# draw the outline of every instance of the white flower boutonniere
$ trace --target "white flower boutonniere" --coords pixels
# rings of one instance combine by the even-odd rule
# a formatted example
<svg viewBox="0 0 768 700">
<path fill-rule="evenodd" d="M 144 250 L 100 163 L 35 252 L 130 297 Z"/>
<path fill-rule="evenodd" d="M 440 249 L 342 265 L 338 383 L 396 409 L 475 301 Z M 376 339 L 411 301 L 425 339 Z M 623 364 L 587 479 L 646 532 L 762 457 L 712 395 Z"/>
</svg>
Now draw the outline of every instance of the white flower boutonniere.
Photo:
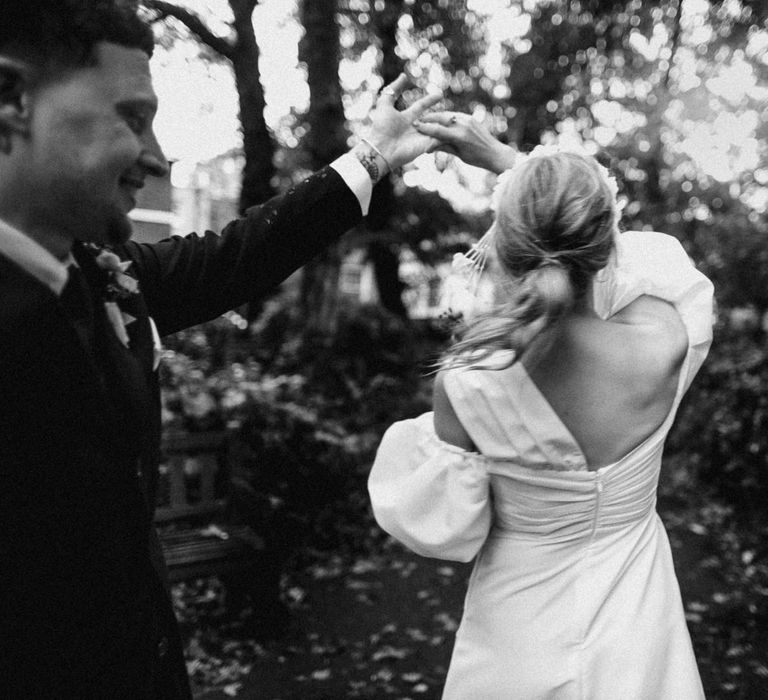
<svg viewBox="0 0 768 700">
<path fill-rule="evenodd" d="M 117 337 L 126 348 L 130 347 L 130 337 L 126 328 L 137 321 L 137 315 L 143 313 L 144 305 L 140 303 L 139 295 L 140 291 L 138 279 L 126 273 L 133 263 L 129 260 L 123 261 L 113 250 L 87 242 L 84 247 L 88 249 L 93 256 L 100 278 L 96 283 L 100 291 L 107 317 Z M 147 315 L 153 346 L 153 371 L 157 370 L 163 353 L 163 349 L 157 328 L 153 319 Z"/>
<path fill-rule="evenodd" d="M 135 295 L 139 292 L 138 280 L 125 273 L 133 263 L 130 261 L 122 261 L 113 251 L 106 249 L 99 249 L 95 258 L 97 265 L 102 269 L 108 272 L 108 280 L 106 290 L 107 295 L 113 301 Z"/>
<path fill-rule="evenodd" d="M 136 317 L 123 311 L 118 302 L 139 294 L 138 280 L 125 273 L 133 262 L 129 261 L 123 261 L 112 250 L 93 246 L 96 265 L 106 273 L 106 277 L 104 289 L 104 305 L 107 316 L 118 338 L 125 347 L 129 347 L 130 340 L 126 327 L 136 321 Z"/>
</svg>

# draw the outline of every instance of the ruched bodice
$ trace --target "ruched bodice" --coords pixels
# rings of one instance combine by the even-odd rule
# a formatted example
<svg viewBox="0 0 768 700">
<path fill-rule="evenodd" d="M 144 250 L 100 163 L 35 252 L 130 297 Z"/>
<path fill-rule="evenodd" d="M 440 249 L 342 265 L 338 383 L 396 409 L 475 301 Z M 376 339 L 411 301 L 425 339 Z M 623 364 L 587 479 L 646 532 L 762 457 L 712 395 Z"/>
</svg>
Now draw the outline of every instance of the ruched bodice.
<svg viewBox="0 0 768 700">
<path fill-rule="evenodd" d="M 420 555 L 465 561 L 477 556 L 444 692 L 449 700 L 531 700 L 538 698 L 578 700 L 701 700 L 703 694 L 687 630 L 667 537 L 655 510 L 657 485 L 665 440 L 680 401 L 706 355 L 711 340 L 712 285 L 695 269 L 676 240 L 659 233 L 631 232 L 620 235 L 616 255 L 594 286 L 594 309 L 605 320 L 645 293 L 673 303 L 688 333 L 688 346 L 672 407 L 662 425 L 618 462 L 591 471 L 581 448 L 519 363 L 505 369 L 457 368 L 446 372 L 444 386 L 457 416 L 478 450 L 470 453 L 440 441 L 435 435 L 432 413 L 392 425 L 383 438 L 368 482 L 373 509 L 380 526 Z"/>
<path fill-rule="evenodd" d="M 590 540 L 646 519 L 655 512 L 657 479 L 661 461 L 661 449 L 644 444 L 639 449 L 617 464 L 594 471 L 570 472 L 533 470 L 513 463 L 495 460 L 487 464 L 493 498 L 493 523 L 500 536 L 530 536 L 551 538 L 557 541 Z"/>
</svg>

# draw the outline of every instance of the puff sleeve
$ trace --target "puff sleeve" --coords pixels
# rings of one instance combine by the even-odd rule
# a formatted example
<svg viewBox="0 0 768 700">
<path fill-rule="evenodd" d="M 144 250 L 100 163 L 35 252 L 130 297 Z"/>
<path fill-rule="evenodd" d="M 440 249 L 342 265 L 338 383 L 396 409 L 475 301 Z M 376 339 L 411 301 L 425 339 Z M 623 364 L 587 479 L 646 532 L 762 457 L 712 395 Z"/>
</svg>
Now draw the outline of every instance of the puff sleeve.
<svg viewBox="0 0 768 700">
<path fill-rule="evenodd" d="M 663 299 L 674 305 L 687 331 L 689 344 L 686 375 L 683 379 L 683 388 L 687 389 L 706 357 L 713 338 L 713 286 L 710 280 L 697 269 L 678 240 L 670 235 L 648 231 L 626 231 L 618 236 L 615 259 L 596 276 L 594 287 L 594 303 L 596 312 L 603 318 L 609 317 L 640 296 L 646 294 Z"/>
<path fill-rule="evenodd" d="M 395 423 L 386 432 L 379 447 L 369 478 L 368 487 L 374 514 L 379 525 L 388 533 L 418 554 L 434 558 L 467 562 L 477 554 L 488 534 L 491 522 L 488 475 L 482 455 L 466 451 L 442 441 L 436 436 L 433 425 L 433 412 L 428 412 L 416 418 Z"/>
</svg>

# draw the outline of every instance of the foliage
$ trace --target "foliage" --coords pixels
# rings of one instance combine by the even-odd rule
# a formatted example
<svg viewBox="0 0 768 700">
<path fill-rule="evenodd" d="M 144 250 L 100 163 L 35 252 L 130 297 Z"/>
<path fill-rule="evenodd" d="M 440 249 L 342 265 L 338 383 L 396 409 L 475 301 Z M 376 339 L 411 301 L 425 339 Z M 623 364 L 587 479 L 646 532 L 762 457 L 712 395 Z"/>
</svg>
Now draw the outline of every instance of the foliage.
<svg viewBox="0 0 768 700">
<path fill-rule="evenodd" d="M 145 1 L 153 16 L 167 18 L 161 37 L 190 37 L 232 63 L 241 96 L 248 180 L 243 189 L 243 204 L 257 202 L 274 188 L 282 189 L 343 147 L 345 133 L 358 134 L 377 88 L 403 68 L 421 89 L 435 86 L 445 91 L 447 107 L 472 113 L 502 139 L 526 149 L 542 141 L 580 141 L 605 156 L 623 184 L 627 228 L 664 230 L 680 238 L 697 262 L 718 273 L 720 303 L 766 307 L 760 249 L 764 248 L 768 177 L 764 144 L 768 129 L 765 108 L 768 6 L 758 1 L 736 0 L 687 3 L 676 0 L 558 0 L 524 3 L 495 0 L 468 3 L 450 0 L 436 2 L 353 0 L 297 4 L 298 18 L 307 26 L 301 53 L 312 97 L 309 113 L 286 115 L 272 140 L 263 119 L 264 97 L 258 79 L 258 47 L 248 25 L 256 0 L 222 5 L 228 16 L 194 15 L 189 2 Z M 427 261 L 448 256 L 458 233 L 476 237 L 482 229 L 479 220 L 448 217 L 434 190 L 445 196 L 453 180 L 467 194 L 461 166 L 451 162 L 444 172 L 410 180 L 400 178 L 367 223 L 379 247 L 370 256 L 381 284 L 381 302 L 397 312 L 401 287 L 392 271 L 397 247 L 405 242 Z M 304 311 L 324 319 L 323 328 L 332 329 L 337 312 L 332 281 L 322 280 L 307 297 L 317 306 Z M 329 78 L 340 55 L 342 81 Z M 337 271 L 338 259 L 330 259 L 325 268 Z M 366 246 L 372 237 L 363 235 L 355 240 Z M 318 134 L 332 134 L 333 138 L 317 141 Z M 331 22 L 335 6 L 338 28 Z M 754 274 L 742 274 L 749 263 Z"/>
<path fill-rule="evenodd" d="M 768 572 L 765 501 L 768 496 L 768 358 L 761 324 L 768 306 L 766 120 L 767 6 L 757 0 L 661 0 L 563 0 L 498 3 L 506 32 L 500 37 L 486 3 L 338 0 L 342 63 L 357 65 L 357 83 L 347 71 L 342 99 L 347 115 L 364 114 L 383 77 L 403 65 L 421 88 L 434 84 L 446 91 L 446 106 L 472 113 L 503 139 L 526 148 L 542 141 L 580 141 L 605 156 L 621 181 L 627 229 L 651 228 L 674 234 L 715 284 L 722 317 L 711 355 L 681 407 L 668 444 L 661 512 L 693 577 L 684 587 L 689 621 L 710 697 L 748 697 L 753 688 L 765 689 L 765 636 Z M 365 471 L 380 435 L 388 423 L 428 407 L 428 383 L 413 358 L 428 358 L 441 339 L 425 337 L 418 328 L 375 307 L 340 311 L 336 333 L 301 332 L 301 312 L 285 300 L 273 299 L 250 329 L 241 329 L 225 318 L 170 340 L 164 379 L 165 422 L 198 430 L 227 425 L 240 434 L 238 515 L 272 537 L 273 579 L 289 571 L 281 586 L 289 604 L 301 609 L 304 594 L 323 577 L 309 584 L 303 574 L 336 567 L 340 580 L 354 580 L 355 557 L 369 561 L 388 545 L 372 524 L 365 494 Z M 482 231 L 488 218 L 457 212 L 441 184 L 450 180 L 471 191 L 465 170 L 453 162 L 421 179 L 424 189 L 403 178 L 395 181 L 388 213 L 369 227 L 390 249 L 406 241 L 426 264 L 435 264 Z M 358 662 L 385 693 L 398 684 L 398 661 L 391 656 L 383 669 L 370 662 L 387 647 L 399 654 L 408 644 L 383 632 L 372 651 L 362 642 L 307 639 L 307 654 L 323 658 L 324 667 L 296 673 L 321 684 L 337 671 L 328 655 L 369 654 Z M 306 169 L 307 159 L 292 148 L 306 131 L 307 114 L 284 119 L 276 159 L 284 188 Z M 209 677 L 237 682 L 236 663 L 273 665 L 282 651 L 236 646 L 239 656 L 223 668 L 208 666 Z M 189 589 L 187 612 L 210 605 L 210 590 Z M 223 655 L 228 641 L 222 636 L 210 643 Z M 403 694 L 432 678 L 399 685 Z M 361 128 L 354 117 L 346 124 L 352 134 Z M 329 654 L 311 651 L 324 644 Z"/>
<path fill-rule="evenodd" d="M 355 545 L 327 535 L 336 531 L 325 523 L 328 505 L 340 500 L 357 513 L 368 507 L 363 488 L 364 472 L 384 429 L 394 420 L 419 413 L 429 407 L 428 384 L 414 358 L 427 356 L 439 339 L 421 339 L 406 322 L 375 307 L 362 307 L 345 314 L 334 337 L 317 334 L 308 341 L 293 315 L 293 307 L 274 301 L 266 308 L 262 318 L 247 335 L 225 318 L 176 335 L 168 341 L 163 374 L 163 405 L 166 424 L 199 431 L 227 426 L 237 434 L 238 501 L 235 510 L 268 538 L 281 563 L 302 545 L 328 548 Z"/>
<path fill-rule="evenodd" d="M 697 482 L 714 493 L 734 509 L 734 516 L 743 524 L 759 522 L 768 523 L 764 506 L 768 492 L 768 354 L 761 332 L 755 330 L 750 333 L 720 326 L 710 356 L 683 402 L 668 443 L 667 453 L 684 457 Z"/>
</svg>

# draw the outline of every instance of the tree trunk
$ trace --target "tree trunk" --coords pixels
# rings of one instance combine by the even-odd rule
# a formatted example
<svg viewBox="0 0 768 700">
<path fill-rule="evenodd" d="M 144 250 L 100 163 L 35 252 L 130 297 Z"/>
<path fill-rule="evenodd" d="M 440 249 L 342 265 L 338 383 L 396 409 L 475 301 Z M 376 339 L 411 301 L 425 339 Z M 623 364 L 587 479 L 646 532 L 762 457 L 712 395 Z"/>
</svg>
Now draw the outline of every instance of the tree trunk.
<svg viewBox="0 0 768 700">
<path fill-rule="evenodd" d="M 196 13 L 172 2 L 161 0 L 141 0 L 143 5 L 156 13 L 159 20 L 171 17 L 182 23 L 200 42 L 232 64 L 239 101 L 245 163 L 241 185 L 240 212 L 253 205 L 263 202 L 275 194 L 272 179 L 275 173 L 274 160 L 275 146 L 264 119 L 265 99 L 259 71 L 259 51 L 252 25 L 252 16 L 258 0 L 228 0 L 234 16 L 233 26 L 236 38 L 234 42 L 216 35 Z"/>
<path fill-rule="evenodd" d="M 376 286 L 380 303 L 385 309 L 407 319 L 407 310 L 402 299 L 402 293 L 406 286 L 399 277 L 399 251 L 396 245 L 386 244 L 381 241 L 374 241 L 368 246 L 367 257 L 373 267 Z M 382 53 L 381 75 L 385 85 L 393 81 L 403 69 L 404 62 L 396 53 L 397 40 L 396 35 L 398 21 L 402 13 L 403 0 L 384 3 L 383 9 L 374 14 L 373 27 L 380 42 Z M 384 231 L 388 228 L 396 205 L 392 180 L 390 175 L 378 184 L 375 189 L 371 204 L 371 212 L 365 224 L 372 233 Z"/>
<path fill-rule="evenodd" d="M 348 134 L 344 112 L 339 75 L 340 51 L 338 24 L 336 20 L 337 0 L 302 0 L 300 7 L 301 22 L 306 32 L 299 44 L 299 59 L 306 64 L 308 84 L 310 95 L 310 107 L 307 116 L 308 131 L 303 141 L 304 148 L 311 160 L 312 169 L 319 169 L 346 151 Z"/>
<path fill-rule="evenodd" d="M 235 16 L 234 22 L 237 38 L 231 57 L 239 99 L 240 115 L 243 137 L 243 149 L 245 162 L 241 187 L 240 204 L 241 212 L 251 206 L 264 202 L 276 193 L 272 181 L 276 171 L 273 160 L 275 151 L 275 145 L 264 118 L 265 100 L 259 67 L 259 50 L 253 29 L 252 18 L 255 2 L 240 2 L 229 0 Z"/>
<path fill-rule="evenodd" d="M 347 150 L 347 133 L 339 75 L 340 50 L 338 26 L 336 20 L 337 0 L 301 0 L 300 15 L 305 34 L 299 45 L 299 58 L 307 65 L 307 77 L 310 94 L 310 107 L 307 116 L 308 131 L 303 141 L 303 145 L 309 158 L 311 168 L 315 170 L 327 164 Z M 339 306 L 339 282 L 342 256 L 338 245 L 332 247 L 304 267 L 302 281 L 300 302 L 307 331 L 328 334 L 335 332 Z"/>
<path fill-rule="evenodd" d="M 403 301 L 402 294 L 407 286 L 399 277 L 399 249 L 397 244 L 389 243 L 380 240 L 371 242 L 368 247 L 368 259 L 374 268 L 380 305 L 389 311 L 403 318 L 408 318 L 407 309 Z"/>
</svg>

